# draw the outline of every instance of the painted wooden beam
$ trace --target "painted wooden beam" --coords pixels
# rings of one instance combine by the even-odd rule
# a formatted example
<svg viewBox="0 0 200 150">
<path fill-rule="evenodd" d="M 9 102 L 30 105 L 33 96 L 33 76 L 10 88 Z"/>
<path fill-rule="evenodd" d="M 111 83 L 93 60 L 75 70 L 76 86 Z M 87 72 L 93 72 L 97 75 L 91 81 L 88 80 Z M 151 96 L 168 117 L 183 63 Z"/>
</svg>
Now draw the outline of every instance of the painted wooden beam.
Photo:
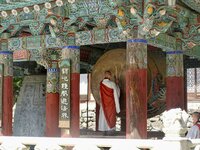
<svg viewBox="0 0 200 150">
<path fill-rule="evenodd" d="M 50 35 L 40 35 L 38 36 L 31 36 L 16 38 L 12 38 L 8 39 L 8 43 L 9 43 L 8 47 L 9 51 L 21 50 L 24 49 L 31 50 L 41 48 L 60 48 L 65 45 L 71 45 L 67 43 L 70 40 L 65 38 L 67 37 L 60 37 L 55 38 Z M 75 36 L 76 38 L 76 45 L 86 45 L 101 44 L 108 43 L 125 42 L 127 41 L 127 37 L 123 34 L 122 30 L 118 30 L 118 28 L 114 28 L 110 29 L 101 29 L 97 30 L 85 31 L 77 32 Z M 154 38 L 148 39 L 148 44 L 158 47 L 166 49 L 176 49 L 176 38 L 173 37 L 166 34 L 161 34 Z"/>
<path fill-rule="evenodd" d="M 38 36 L 31 36 L 16 38 L 9 38 L 8 41 L 8 50 L 10 51 L 29 50 L 30 52 L 30 60 L 35 60 L 39 55 L 39 49 L 52 48 L 60 48 L 63 46 L 68 45 L 70 38 L 63 37 L 55 38 L 50 35 L 40 35 Z M 88 31 L 77 32 L 75 36 L 76 36 L 76 45 L 80 45 L 81 46 L 85 45 L 102 44 L 109 43 L 126 42 L 127 38 L 118 28 L 113 28 L 111 29 L 104 29 Z M 172 50 L 177 49 L 177 41 L 175 37 L 170 36 L 166 34 L 161 34 L 154 38 L 152 38 L 147 40 L 149 45 L 155 46 L 165 50 Z M 190 50 L 185 50 L 183 51 L 185 55 L 192 56 L 196 58 L 200 58 L 200 54 L 198 50 L 198 46 L 197 46 Z M 1 45 L 1 40 L 0 43 Z"/>
</svg>

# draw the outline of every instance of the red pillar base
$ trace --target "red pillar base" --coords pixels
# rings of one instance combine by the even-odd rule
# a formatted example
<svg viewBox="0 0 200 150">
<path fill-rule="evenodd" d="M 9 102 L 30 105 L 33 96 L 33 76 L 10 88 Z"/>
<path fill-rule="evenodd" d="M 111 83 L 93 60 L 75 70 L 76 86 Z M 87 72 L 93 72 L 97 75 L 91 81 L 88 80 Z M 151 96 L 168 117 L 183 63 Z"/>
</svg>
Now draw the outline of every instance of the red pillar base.
<svg viewBox="0 0 200 150">
<path fill-rule="evenodd" d="M 145 69 L 129 69 L 128 71 L 127 69 L 126 80 L 126 98 L 127 102 L 126 109 L 127 107 L 126 118 L 126 137 L 129 138 L 136 139 L 147 138 L 147 70 Z"/>
<path fill-rule="evenodd" d="M 166 80 L 166 85 L 167 89 L 166 94 L 166 104 L 167 110 L 173 109 L 174 108 L 178 108 L 185 109 L 184 92 L 184 77 L 167 77 Z"/>
<path fill-rule="evenodd" d="M 4 86 L 3 93 L 3 97 L 2 108 L 3 112 L 2 127 L 2 134 L 5 136 L 11 136 L 12 134 L 12 115 L 13 99 L 13 77 L 9 76 L 5 77 L 4 76 L 4 81 L 3 86 L 4 84 L 3 88 Z"/>
<path fill-rule="evenodd" d="M 59 95 L 57 92 L 56 94 L 52 93 L 47 93 L 46 96 L 46 136 L 51 137 L 59 137 L 60 135 L 60 129 L 58 128 L 59 112 Z"/>
</svg>

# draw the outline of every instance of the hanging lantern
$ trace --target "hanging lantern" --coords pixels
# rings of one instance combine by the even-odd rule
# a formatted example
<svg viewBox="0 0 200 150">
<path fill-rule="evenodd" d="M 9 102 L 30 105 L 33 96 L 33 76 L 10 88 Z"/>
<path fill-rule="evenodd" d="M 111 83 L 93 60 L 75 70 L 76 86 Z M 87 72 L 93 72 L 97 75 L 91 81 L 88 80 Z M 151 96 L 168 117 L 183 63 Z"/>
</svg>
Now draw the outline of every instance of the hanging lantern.
<svg viewBox="0 0 200 150">
<path fill-rule="evenodd" d="M 51 20 L 50 18 L 50 23 L 54 26 L 56 26 L 57 22 L 56 20 L 52 18 Z"/>
<path fill-rule="evenodd" d="M 23 10 L 25 13 L 29 13 L 30 11 L 28 7 L 24 7 Z"/>
<path fill-rule="evenodd" d="M 5 19 L 8 15 L 6 11 L 2 11 L 1 14 Z"/>
<path fill-rule="evenodd" d="M 63 4 L 62 0 L 56 0 L 56 5 L 59 7 L 63 6 Z"/>
<path fill-rule="evenodd" d="M 166 9 L 161 9 L 159 12 L 160 15 L 162 16 L 166 14 Z"/>
<path fill-rule="evenodd" d="M 46 4 L 45 2 L 45 8 L 50 9 L 51 9 L 51 3 L 47 2 Z"/>
<path fill-rule="evenodd" d="M 130 11 L 132 15 L 136 15 L 137 14 L 137 10 L 133 7 L 132 8 L 131 6 Z"/>
<path fill-rule="evenodd" d="M 34 5 L 33 8 L 34 6 L 34 10 L 38 12 L 39 10 L 40 12 L 40 8 L 39 5 Z"/>
<path fill-rule="evenodd" d="M 75 0 L 68 0 L 68 2 L 72 4 L 73 2 L 74 4 Z"/>
<path fill-rule="evenodd" d="M 18 13 L 17 12 L 14 8 L 12 11 L 11 11 L 14 16 L 17 16 Z"/>
</svg>

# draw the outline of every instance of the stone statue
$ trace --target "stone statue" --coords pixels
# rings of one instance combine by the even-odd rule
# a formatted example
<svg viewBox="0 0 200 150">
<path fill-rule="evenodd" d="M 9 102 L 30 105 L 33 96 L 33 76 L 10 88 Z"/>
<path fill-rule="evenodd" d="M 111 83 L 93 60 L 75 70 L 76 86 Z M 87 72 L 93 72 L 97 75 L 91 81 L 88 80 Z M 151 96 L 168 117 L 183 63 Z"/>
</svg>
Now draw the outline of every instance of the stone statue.
<svg viewBox="0 0 200 150">
<path fill-rule="evenodd" d="M 177 109 L 172 109 L 168 111 L 165 111 L 162 116 L 163 124 L 163 132 L 165 133 L 165 137 L 185 137 L 185 134 L 187 130 L 187 124 L 189 117 L 189 116 L 185 111 L 180 109 L 181 108 L 175 108 Z"/>
</svg>

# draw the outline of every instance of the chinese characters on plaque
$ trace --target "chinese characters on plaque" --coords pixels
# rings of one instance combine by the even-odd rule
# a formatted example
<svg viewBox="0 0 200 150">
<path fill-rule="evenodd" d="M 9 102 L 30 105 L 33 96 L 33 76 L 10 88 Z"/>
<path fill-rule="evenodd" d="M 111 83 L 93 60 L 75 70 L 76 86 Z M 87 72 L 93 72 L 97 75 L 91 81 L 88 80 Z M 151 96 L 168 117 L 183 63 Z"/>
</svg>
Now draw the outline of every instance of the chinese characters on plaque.
<svg viewBox="0 0 200 150">
<path fill-rule="evenodd" d="M 70 128 L 70 61 L 69 59 L 65 59 L 61 61 L 60 66 L 60 97 L 59 114 L 59 127 L 62 128 Z"/>
</svg>

